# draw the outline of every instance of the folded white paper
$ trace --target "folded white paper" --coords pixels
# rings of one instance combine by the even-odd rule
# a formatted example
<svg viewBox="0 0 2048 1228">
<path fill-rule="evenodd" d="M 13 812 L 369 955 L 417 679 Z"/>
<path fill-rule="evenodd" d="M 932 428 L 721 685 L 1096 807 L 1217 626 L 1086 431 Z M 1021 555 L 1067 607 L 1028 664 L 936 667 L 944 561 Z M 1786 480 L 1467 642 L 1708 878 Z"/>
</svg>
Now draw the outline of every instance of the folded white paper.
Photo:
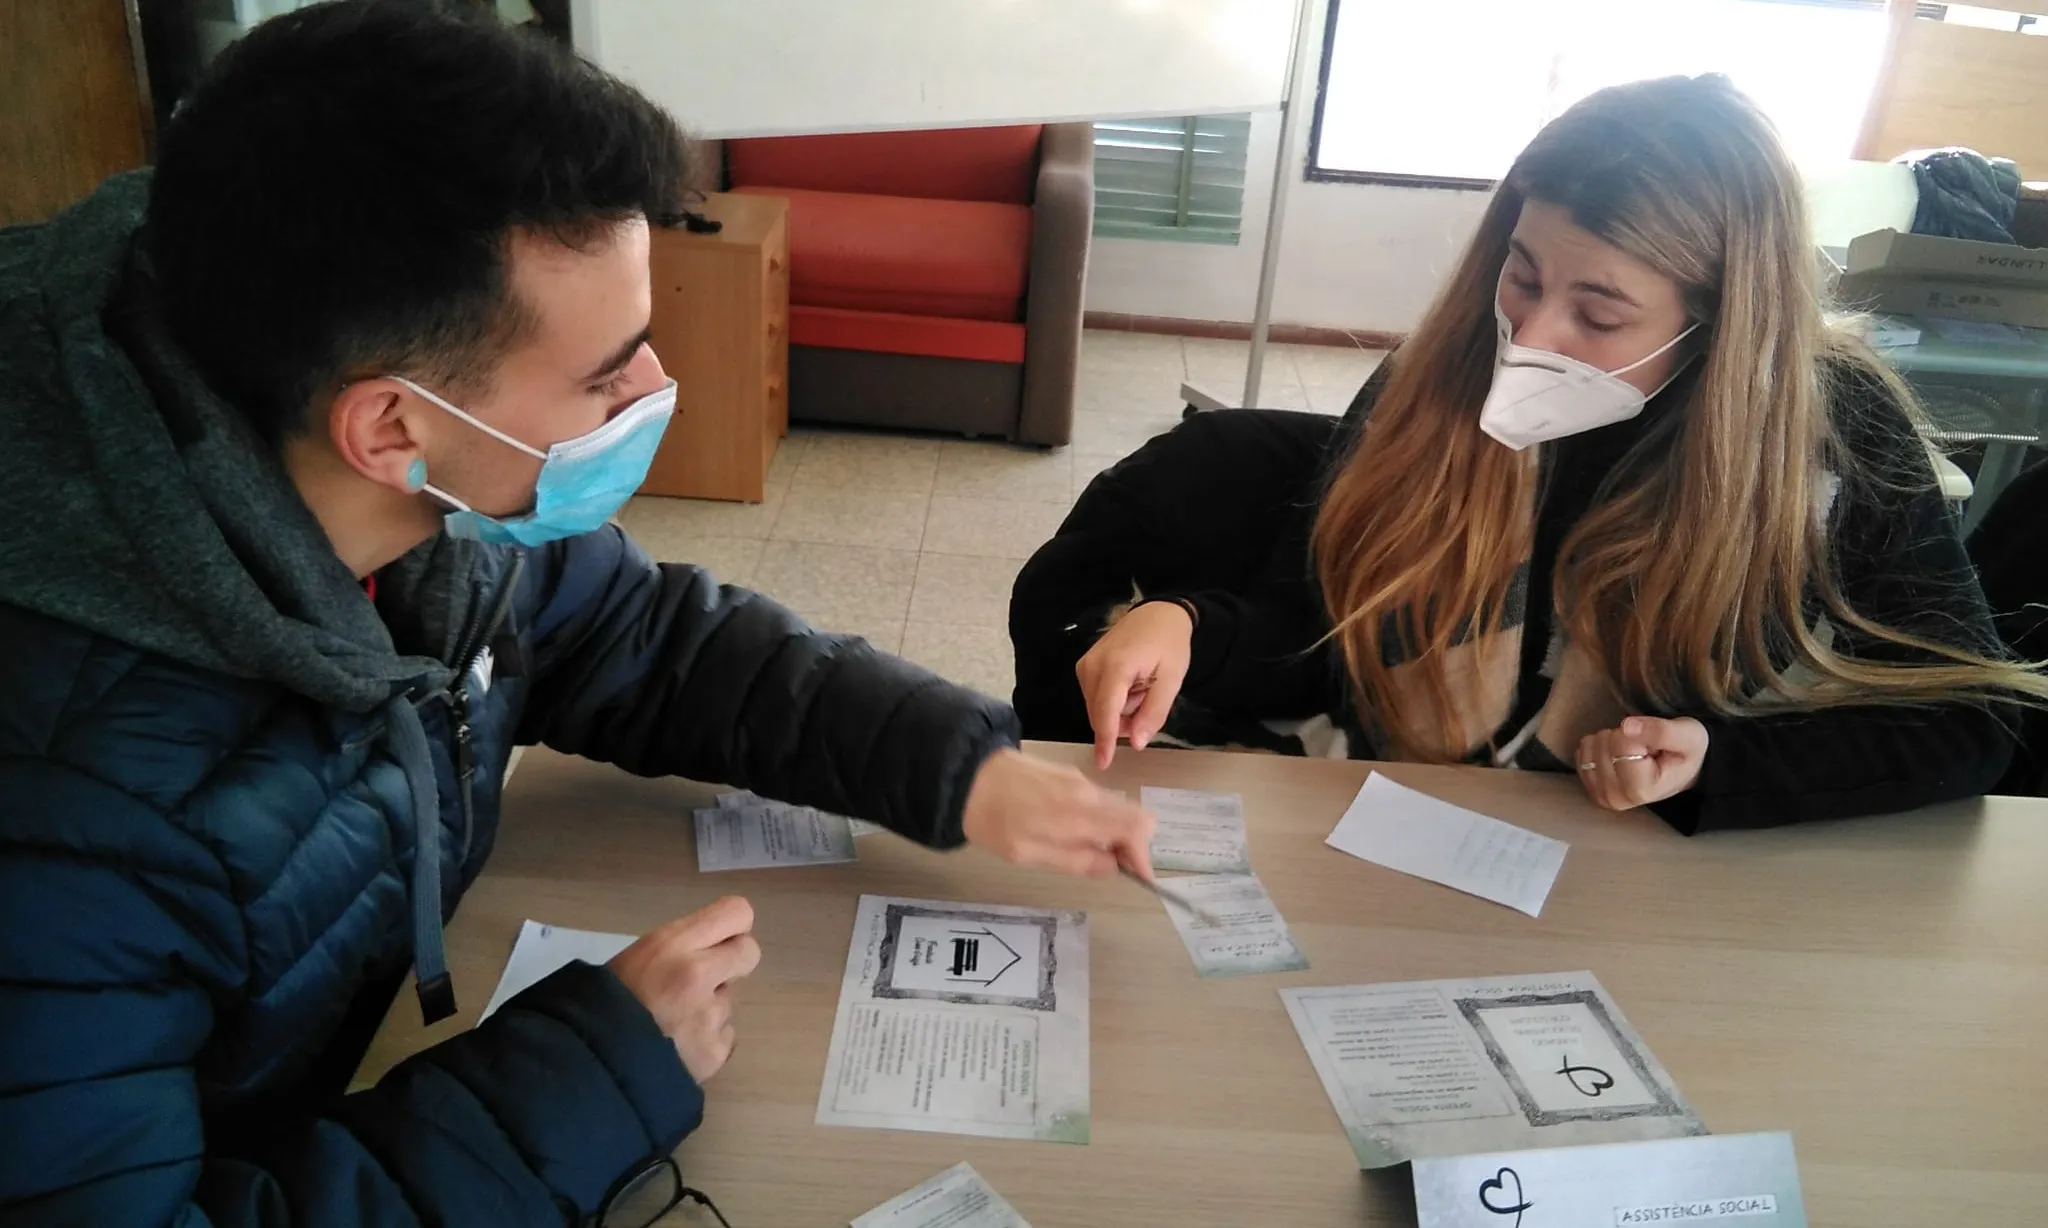
<svg viewBox="0 0 2048 1228">
<path fill-rule="evenodd" d="M 1436 882 L 1537 917 L 1559 872 L 1568 846 L 1563 842 L 1488 817 L 1407 788 L 1377 773 L 1370 776 L 1325 842 L 1339 850 L 1386 867 Z"/>
<path fill-rule="evenodd" d="M 573 961 L 579 960 L 596 965 L 604 964 L 636 940 L 634 936 L 570 929 L 546 925 L 529 919 L 524 922 L 504 972 L 480 1019 L 488 1018 L 510 998 Z"/>
<path fill-rule="evenodd" d="M 1416 1159 L 1412 1167 L 1420 1228 L 1511 1228 L 1519 1219 L 1528 1228 L 1551 1224 L 1581 1225 L 1592 1228 L 1713 1224 L 1716 1228 L 1804 1228 L 1807 1223 L 1791 1135 L 1783 1133 L 1697 1137 Z"/>
<path fill-rule="evenodd" d="M 852 1221 L 851 1228 L 1030 1228 L 1029 1224 L 967 1163 L 963 1162 Z"/>
<path fill-rule="evenodd" d="M 856 860 L 853 838 L 847 819 L 810 809 L 769 805 L 743 808 L 711 808 L 695 812 L 699 872 L 708 872 L 841 863 Z"/>
<path fill-rule="evenodd" d="M 719 808 L 741 809 L 762 806 L 812 811 L 816 813 L 828 813 L 805 807 L 797 807 L 746 791 L 722 793 L 715 798 Z M 863 819 L 845 818 L 854 838 L 865 836 L 888 830 L 880 825 Z"/>
</svg>

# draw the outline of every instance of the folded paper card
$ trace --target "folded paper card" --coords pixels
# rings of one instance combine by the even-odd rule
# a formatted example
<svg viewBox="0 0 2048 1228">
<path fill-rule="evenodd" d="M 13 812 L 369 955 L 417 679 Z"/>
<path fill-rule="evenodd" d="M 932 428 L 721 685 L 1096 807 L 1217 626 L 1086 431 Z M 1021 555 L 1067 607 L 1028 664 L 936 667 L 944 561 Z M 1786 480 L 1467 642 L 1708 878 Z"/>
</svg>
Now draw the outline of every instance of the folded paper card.
<svg viewBox="0 0 2048 1228">
<path fill-rule="evenodd" d="M 1410 789 L 1376 773 L 1370 776 L 1325 842 L 1339 850 L 1385 867 L 1437 882 L 1537 917 L 1559 872 L 1568 846 L 1563 842 L 1531 832 Z"/>
<path fill-rule="evenodd" d="M 1805 1228 L 1806 1218 L 1791 1136 L 1784 1133 L 1760 1133 L 1544 1149 L 1420 1159 L 1412 1166 L 1419 1228 L 1636 1228 L 1710 1225 L 1714 1228 Z"/>
</svg>

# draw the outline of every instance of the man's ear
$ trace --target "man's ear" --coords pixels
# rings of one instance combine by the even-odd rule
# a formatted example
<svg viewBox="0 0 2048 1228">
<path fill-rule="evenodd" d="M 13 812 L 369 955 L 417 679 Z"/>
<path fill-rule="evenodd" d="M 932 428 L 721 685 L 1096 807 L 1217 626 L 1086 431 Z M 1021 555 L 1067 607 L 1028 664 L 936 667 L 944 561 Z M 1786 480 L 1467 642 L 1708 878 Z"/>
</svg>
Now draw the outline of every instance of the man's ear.
<svg viewBox="0 0 2048 1228">
<path fill-rule="evenodd" d="M 343 384 L 328 404 L 325 415 L 330 443 L 343 464 L 368 480 L 408 493 L 417 493 L 424 460 L 416 397 L 400 382 L 386 378 L 375 378 Z"/>
</svg>

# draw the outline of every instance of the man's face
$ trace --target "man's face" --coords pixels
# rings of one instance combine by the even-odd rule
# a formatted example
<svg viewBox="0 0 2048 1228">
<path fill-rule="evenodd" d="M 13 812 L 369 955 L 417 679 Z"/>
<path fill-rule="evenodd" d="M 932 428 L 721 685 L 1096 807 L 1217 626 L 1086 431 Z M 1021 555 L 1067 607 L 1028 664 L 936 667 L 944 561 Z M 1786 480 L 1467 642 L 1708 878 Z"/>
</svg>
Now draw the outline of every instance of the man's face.
<svg viewBox="0 0 2048 1228">
<path fill-rule="evenodd" d="M 543 453 L 553 444 L 590 433 L 618 412 L 662 386 L 667 376 L 647 341 L 651 307 L 648 224 L 638 218 L 622 223 L 583 248 L 570 248 L 544 237 L 515 233 L 509 253 L 511 291 L 535 318 L 535 327 L 502 361 L 489 397 L 459 407 L 497 430 Z M 432 483 L 489 516 L 514 516 L 530 509 L 541 461 L 435 408 L 425 407 L 426 449 Z"/>
</svg>

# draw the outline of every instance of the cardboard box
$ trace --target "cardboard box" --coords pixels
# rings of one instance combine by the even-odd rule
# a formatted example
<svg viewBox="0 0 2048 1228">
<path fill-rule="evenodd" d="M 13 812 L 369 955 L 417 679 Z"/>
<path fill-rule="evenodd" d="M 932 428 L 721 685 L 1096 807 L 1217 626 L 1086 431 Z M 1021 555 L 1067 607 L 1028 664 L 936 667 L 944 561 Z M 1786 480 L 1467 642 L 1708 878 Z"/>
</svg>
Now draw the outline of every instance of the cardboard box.
<svg viewBox="0 0 2048 1228">
<path fill-rule="evenodd" d="M 1852 272 L 1844 274 L 1835 285 L 1835 296 L 1844 306 L 1873 312 L 2048 328 L 2048 278 L 2031 288 L 1990 282 L 1903 276 L 1888 268 L 1880 273 Z"/>
<path fill-rule="evenodd" d="M 1884 229 L 1861 235 L 1850 242 L 1844 267 L 1846 275 L 1883 274 L 1891 279 L 1916 278 L 2037 288 L 2048 292 L 2048 249 L 1929 236 Z"/>
</svg>

